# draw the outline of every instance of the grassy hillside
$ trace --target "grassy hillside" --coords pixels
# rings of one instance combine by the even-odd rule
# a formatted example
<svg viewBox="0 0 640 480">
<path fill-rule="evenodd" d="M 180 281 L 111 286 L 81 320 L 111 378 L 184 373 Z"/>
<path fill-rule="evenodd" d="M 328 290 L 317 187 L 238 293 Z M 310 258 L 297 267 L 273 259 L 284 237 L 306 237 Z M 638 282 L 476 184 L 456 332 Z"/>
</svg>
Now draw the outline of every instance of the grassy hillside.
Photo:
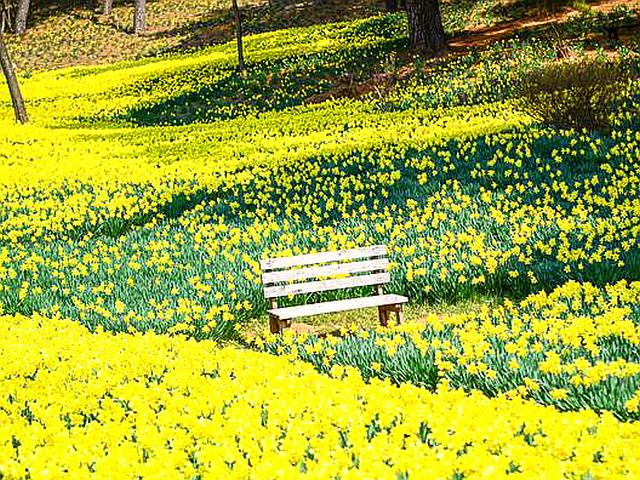
<svg viewBox="0 0 640 480">
<path fill-rule="evenodd" d="M 112 16 L 105 17 L 99 5 L 88 2 L 61 1 L 47 9 L 36 3 L 30 22 L 30 27 L 24 38 L 10 38 L 9 41 L 14 60 L 21 68 L 30 71 L 79 65 L 111 63 L 120 60 L 130 60 L 170 51 L 181 51 L 189 48 L 224 43 L 232 39 L 234 33 L 229 0 L 156 0 L 148 3 L 147 20 L 147 32 L 141 36 L 132 35 L 133 4 L 116 2 Z M 381 11 L 382 2 L 370 1 L 357 1 L 347 2 L 328 0 L 318 7 L 312 2 L 284 2 L 279 6 L 270 6 L 266 0 L 239 0 L 245 19 L 245 29 L 247 33 L 258 33 L 285 27 L 305 26 L 333 21 L 365 17 Z"/>
<path fill-rule="evenodd" d="M 107 64 L 122 60 L 133 60 L 169 52 L 180 52 L 186 49 L 222 44 L 233 39 L 233 20 L 230 10 L 230 0 L 155 0 L 147 3 L 147 32 L 141 36 L 132 35 L 133 6 L 131 2 L 116 2 L 113 14 L 108 18 L 104 16 L 98 2 L 66 0 L 57 0 L 53 5 L 40 1 L 34 1 L 27 34 L 23 37 L 8 36 L 7 40 L 14 61 L 23 72 L 29 74 L 35 71 L 79 65 Z M 514 32 L 526 30 L 536 35 L 555 39 L 559 33 L 555 25 L 562 23 L 568 26 L 582 16 L 595 17 L 620 10 L 637 8 L 633 1 L 625 0 L 554 1 L 544 2 L 509 0 L 442 1 L 445 29 L 454 40 L 451 44 L 454 49 L 481 46 L 512 36 Z M 244 31 L 249 34 L 363 18 L 384 12 L 384 0 L 329 0 L 315 1 L 283 0 L 272 2 L 264 0 L 239 0 L 244 19 Z M 607 33 L 599 28 L 608 22 L 603 18 L 595 18 L 588 27 L 582 20 L 577 22 L 597 36 Z"/>
<path fill-rule="evenodd" d="M 6 313 L 57 313 L 111 329 L 187 330 L 199 337 L 226 337 L 241 323 L 265 312 L 256 263 L 261 256 L 376 243 L 389 244 L 394 262 L 392 291 L 408 294 L 414 302 L 458 301 L 478 296 L 519 297 L 572 280 L 605 283 L 638 276 L 638 201 L 634 165 L 639 149 L 630 108 L 620 110 L 612 134 L 580 133 L 538 125 L 514 105 L 514 89 L 522 73 L 554 56 L 554 44 L 534 40 L 503 44 L 429 67 L 386 95 L 304 105 L 307 98 L 331 89 L 323 79 L 359 69 L 365 77 L 381 67 L 406 39 L 402 14 L 262 34 L 247 38 L 248 75 L 242 80 L 235 74 L 233 43 L 189 53 L 88 68 L 74 68 L 38 73 L 22 82 L 34 124 L 28 127 L 12 126 L 7 96 L 3 101 L 0 234 L 4 280 L 0 301 Z M 638 95 L 636 81 L 624 95 Z"/>
</svg>

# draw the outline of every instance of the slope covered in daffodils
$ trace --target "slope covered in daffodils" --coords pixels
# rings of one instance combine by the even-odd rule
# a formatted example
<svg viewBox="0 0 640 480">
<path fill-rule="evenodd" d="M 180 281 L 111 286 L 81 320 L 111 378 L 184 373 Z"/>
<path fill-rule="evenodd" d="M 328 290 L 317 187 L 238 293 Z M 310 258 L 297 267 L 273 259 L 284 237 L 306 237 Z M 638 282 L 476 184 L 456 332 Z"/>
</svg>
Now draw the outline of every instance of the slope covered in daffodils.
<svg viewBox="0 0 640 480">
<path fill-rule="evenodd" d="M 541 127 L 515 108 L 508 92 L 522 65 L 537 64 L 549 55 L 548 45 L 535 41 L 522 48 L 505 45 L 496 64 L 496 51 L 451 62 L 384 101 L 346 99 L 301 106 L 307 95 L 327 89 L 326 77 L 352 69 L 366 71 L 405 41 L 404 19 L 394 15 L 247 37 L 248 74 L 243 80 L 234 73 L 234 46 L 227 44 L 192 53 L 91 68 L 78 68 L 38 73 L 23 82 L 34 124 L 24 127 L 11 125 L 8 97 L 2 97 L 0 147 L 0 308 L 8 314 L 61 314 L 94 328 L 99 325 L 114 331 L 155 329 L 213 338 L 229 337 L 243 321 L 265 313 L 257 264 L 260 257 L 383 243 L 389 245 L 393 262 L 391 290 L 409 295 L 413 301 L 451 301 L 482 295 L 519 297 L 575 279 L 600 284 L 638 277 L 640 135 L 633 124 L 632 109 L 620 109 L 615 131 L 605 135 Z M 620 87 L 621 106 L 633 105 L 639 82 L 633 81 Z"/>
<path fill-rule="evenodd" d="M 133 335 L 92 334 L 75 322 L 38 317 L 0 317 L 0 340 L 2 391 L 0 398 L 0 475 L 9 479 L 83 478 L 240 478 L 244 479 L 279 478 L 357 479 L 370 478 L 422 478 L 427 471 L 432 478 L 636 478 L 640 474 L 637 444 L 640 439 L 640 425 L 620 423 L 611 415 L 587 411 L 565 413 L 516 398 L 488 398 L 483 395 L 442 388 L 435 394 L 406 384 L 400 388 L 376 379 L 366 384 L 355 369 L 333 367 L 330 376 L 320 375 L 310 365 L 251 351 L 217 348 L 214 344 L 148 333 Z"/>
<path fill-rule="evenodd" d="M 483 107 L 462 117 L 453 116 L 428 124 L 415 112 L 362 116 L 373 120 L 333 138 L 329 135 L 296 151 L 274 148 L 275 154 L 256 153 L 265 163 L 241 168 L 242 160 L 224 170 L 224 163 L 208 162 L 204 151 L 199 158 L 156 165 L 136 160 L 118 162 L 94 157 L 87 164 L 48 160 L 50 172 L 21 178 L 5 185 L 2 256 L 3 287 L 0 299 L 6 312 L 62 312 L 67 316 L 117 329 L 157 328 L 163 331 L 179 323 L 188 330 L 219 328 L 228 332 L 232 319 L 250 318 L 264 311 L 257 260 L 263 256 L 378 243 L 389 244 L 394 264 L 391 290 L 408 293 L 414 301 L 465 298 L 479 293 L 521 295 L 573 279 L 601 283 L 635 278 L 638 259 L 638 136 L 631 130 L 606 139 L 566 132 L 524 129 L 494 109 Z M 385 136 L 400 131 L 406 136 L 400 141 Z M 499 130 L 514 125 L 508 133 L 486 133 L 488 129 Z M 376 131 L 386 125 L 387 132 L 375 137 Z M 176 136 L 177 144 L 189 141 Z"/>
<path fill-rule="evenodd" d="M 92 67 L 77 67 L 38 72 L 22 80 L 21 85 L 32 120 L 45 125 L 89 125 L 94 128 L 98 121 L 109 124 L 124 122 L 136 124 L 182 124 L 194 121 L 208 121 L 298 105 L 308 96 L 326 91 L 331 86 L 330 77 L 348 74 L 356 76 L 370 73 L 394 51 L 406 43 L 404 21 L 400 15 L 386 15 L 363 20 L 302 28 L 285 29 L 246 37 L 244 44 L 247 70 L 244 77 L 238 75 L 235 43 L 231 42 L 198 50 Z M 2 90 L 0 118 L 11 119 L 8 95 Z"/>
<path fill-rule="evenodd" d="M 338 478 L 475 478 L 638 478 L 640 428 L 638 419 L 640 378 L 638 317 L 640 257 L 640 135 L 637 128 L 638 80 L 621 83 L 612 131 L 600 134 L 544 127 L 516 109 L 512 89 L 523 68 L 540 63 L 554 51 L 537 41 L 462 57 L 419 77 L 384 99 L 339 100 L 305 106 L 309 96 L 326 94 L 332 77 L 355 72 L 365 76 L 406 40 L 401 16 L 383 16 L 361 21 L 258 35 L 247 39 L 248 72 L 244 80 L 235 74 L 233 45 L 107 66 L 43 72 L 23 81 L 33 123 L 25 128 L 11 124 L 8 97 L 0 97 L 0 380 L 0 477 L 5 478 Z M 265 313 L 257 261 L 262 257 L 377 244 L 388 244 L 392 262 L 391 291 L 408 294 L 414 302 L 454 301 L 479 295 L 513 298 L 494 309 L 357 334 L 323 340 L 290 336 L 257 345 L 281 356 L 222 347 L 211 341 L 233 337 L 243 322 Z"/>
</svg>

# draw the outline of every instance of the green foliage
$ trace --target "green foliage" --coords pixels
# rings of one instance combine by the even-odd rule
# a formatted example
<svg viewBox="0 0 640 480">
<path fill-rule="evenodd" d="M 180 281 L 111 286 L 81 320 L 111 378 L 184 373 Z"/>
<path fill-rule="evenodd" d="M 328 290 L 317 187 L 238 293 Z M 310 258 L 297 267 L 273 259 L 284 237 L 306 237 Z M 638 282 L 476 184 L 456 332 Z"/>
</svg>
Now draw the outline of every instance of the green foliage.
<svg viewBox="0 0 640 480">
<path fill-rule="evenodd" d="M 630 91 L 631 83 L 638 70 L 636 65 L 615 61 L 583 57 L 562 62 L 548 63 L 536 70 L 529 71 L 523 76 L 518 93 L 524 110 L 535 118 L 545 123 L 563 128 L 585 129 L 591 131 L 607 131 L 611 129 L 616 115 L 634 114 L 638 111 L 634 100 L 629 101 L 633 96 Z"/>
<path fill-rule="evenodd" d="M 417 107 L 440 108 L 479 105 L 513 99 L 517 94 L 517 86 L 521 77 L 525 72 L 538 66 L 554 57 L 554 48 L 548 41 L 515 39 L 496 43 L 484 51 L 472 52 L 445 60 L 418 70 L 413 77 L 377 102 L 378 107 L 384 111 L 404 110 Z"/>
</svg>

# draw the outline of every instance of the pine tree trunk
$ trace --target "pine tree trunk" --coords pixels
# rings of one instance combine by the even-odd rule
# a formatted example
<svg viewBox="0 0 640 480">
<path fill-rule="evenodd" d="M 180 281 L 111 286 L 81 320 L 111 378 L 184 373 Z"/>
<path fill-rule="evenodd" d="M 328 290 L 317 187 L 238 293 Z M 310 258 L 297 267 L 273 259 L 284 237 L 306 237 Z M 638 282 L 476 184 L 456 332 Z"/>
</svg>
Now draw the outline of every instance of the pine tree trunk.
<svg viewBox="0 0 640 480">
<path fill-rule="evenodd" d="M 236 0 L 232 0 L 232 8 L 234 16 L 235 21 L 236 33 L 237 46 L 238 62 L 238 69 L 243 76 L 245 70 L 243 50 L 243 37 L 242 24 L 241 13 Z"/>
<path fill-rule="evenodd" d="M 28 15 L 29 11 L 30 4 L 30 0 L 19 0 L 15 21 L 15 34 L 22 35 L 26 32 Z"/>
<path fill-rule="evenodd" d="M 140 34 L 144 32 L 146 27 L 146 0 L 135 0 L 134 25 L 134 31 L 136 34 Z"/>
<path fill-rule="evenodd" d="M 407 0 L 407 9 L 410 33 L 410 42 L 412 47 L 418 51 L 429 52 L 437 54 L 442 52 L 446 47 L 446 40 L 440 12 L 439 4 L 439 0 Z"/>
<path fill-rule="evenodd" d="M 0 66 L 5 76 L 8 85 L 16 119 L 19 123 L 28 123 L 28 118 L 24 102 L 14 70 L 5 45 L 2 33 L 0 33 Z"/>
<path fill-rule="evenodd" d="M 404 9 L 406 9 L 406 0 L 386 0 L 386 10 L 390 12 L 398 11 L 399 8 Z"/>
<path fill-rule="evenodd" d="M 107 16 L 111 15 L 113 8 L 113 0 L 104 0 L 104 15 Z"/>
<path fill-rule="evenodd" d="M 4 32 L 7 26 L 11 24 L 11 16 L 9 10 L 9 4 L 4 3 L 0 0 L 0 33 Z M 11 25 L 14 26 L 16 25 Z"/>
</svg>

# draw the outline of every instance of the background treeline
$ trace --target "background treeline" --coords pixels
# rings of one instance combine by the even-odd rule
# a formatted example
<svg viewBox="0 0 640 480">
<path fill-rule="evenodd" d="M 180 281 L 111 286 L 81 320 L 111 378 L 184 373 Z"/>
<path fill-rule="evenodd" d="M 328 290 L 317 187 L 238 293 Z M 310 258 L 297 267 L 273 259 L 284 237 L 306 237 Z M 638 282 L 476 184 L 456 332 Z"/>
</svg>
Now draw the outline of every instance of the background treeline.
<svg viewBox="0 0 640 480">
<path fill-rule="evenodd" d="M 0 26 L 2 31 L 8 31 L 22 36 L 27 31 L 30 15 L 37 13 L 45 13 L 71 7 L 80 8 L 101 9 L 105 15 L 109 16 L 112 12 L 114 4 L 114 0 L 103 0 L 87 1 L 85 0 L 71 3 L 67 1 L 43 0 L 38 1 L 26 0 L 0 0 L 0 16 L 1 22 Z M 145 31 L 146 21 L 146 0 L 135 0 L 127 3 L 133 3 L 135 7 L 132 22 L 134 32 L 139 33 Z"/>
<path fill-rule="evenodd" d="M 413 47 L 418 50 L 427 51 L 438 53 L 444 50 L 446 43 L 439 1 L 435 0 L 384 0 L 387 11 L 395 11 L 399 9 L 406 9 L 410 28 L 410 40 Z M 76 2 L 49 0 L 0 0 L 0 30 L 14 33 L 18 35 L 24 35 L 29 25 L 29 20 L 34 14 L 51 12 L 66 8 L 84 8 L 101 11 L 105 16 L 111 15 L 114 7 L 114 0 L 83 0 Z M 126 0 L 134 5 L 132 24 L 132 33 L 141 34 L 146 30 L 146 13 L 147 9 L 146 0 Z M 275 9 L 284 9 L 297 2 L 293 0 L 268 0 L 268 5 Z M 321 8 L 327 0 L 313 0 L 314 5 Z M 236 2 L 229 0 L 228 8 L 233 9 Z M 235 15 L 237 30 L 241 15 Z"/>
</svg>

